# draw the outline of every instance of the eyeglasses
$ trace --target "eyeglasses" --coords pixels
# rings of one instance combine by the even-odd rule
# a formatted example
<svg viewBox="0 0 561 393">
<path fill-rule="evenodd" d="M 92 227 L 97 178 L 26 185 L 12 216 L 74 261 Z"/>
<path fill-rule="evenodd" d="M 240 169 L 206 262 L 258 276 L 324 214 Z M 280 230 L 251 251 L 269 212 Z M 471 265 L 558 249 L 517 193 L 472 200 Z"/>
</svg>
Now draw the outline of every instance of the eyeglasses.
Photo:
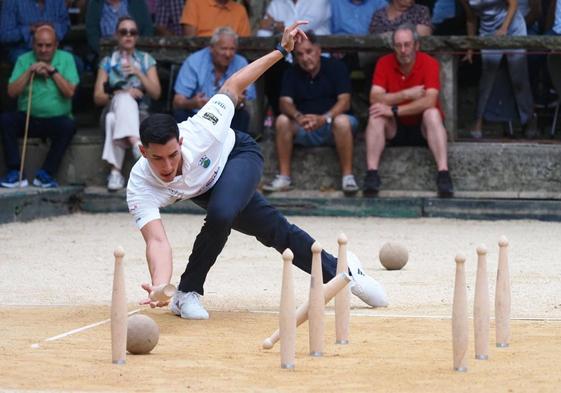
<svg viewBox="0 0 561 393">
<path fill-rule="evenodd" d="M 138 35 L 138 31 L 135 29 L 127 29 L 123 28 L 118 30 L 118 34 L 122 37 L 129 36 L 129 35 L 134 37 Z"/>
</svg>

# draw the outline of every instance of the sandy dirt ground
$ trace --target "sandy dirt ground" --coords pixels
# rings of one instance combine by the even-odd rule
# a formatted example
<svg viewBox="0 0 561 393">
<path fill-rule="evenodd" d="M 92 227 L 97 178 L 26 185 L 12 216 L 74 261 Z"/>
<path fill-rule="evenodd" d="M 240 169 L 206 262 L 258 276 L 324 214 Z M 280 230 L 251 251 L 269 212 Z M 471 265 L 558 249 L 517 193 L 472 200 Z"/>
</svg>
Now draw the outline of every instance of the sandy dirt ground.
<svg viewBox="0 0 561 393">
<path fill-rule="evenodd" d="M 0 225 L 0 275 L 3 279 L 0 288 L 0 391 L 262 391 L 449 391 L 559 392 L 561 373 L 556 366 L 561 355 L 561 259 L 558 243 L 561 224 L 532 221 L 468 221 L 437 219 L 324 218 L 294 217 L 289 219 L 307 230 L 328 250 L 336 254 L 336 236 L 342 231 L 349 237 L 349 248 L 361 258 L 365 270 L 385 286 L 391 306 L 372 310 L 355 297 L 352 301 L 351 345 L 333 346 L 333 329 L 326 328 L 326 355 L 318 360 L 307 356 L 307 324 L 298 329 L 297 372 L 280 370 L 278 347 L 268 352 L 260 348 L 261 341 L 276 328 L 282 266 L 280 255 L 246 236 L 234 232 L 208 278 L 204 302 L 211 314 L 210 321 L 184 321 L 165 310 L 141 310 L 156 319 L 161 329 L 160 342 L 152 354 L 145 356 L 129 356 L 125 367 L 110 364 L 110 337 L 107 323 L 49 342 L 45 339 L 109 318 L 114 249 L 118 244 L 124 247 L 129 310 L 139 309 L 137 302 L 144 296 L 138 284 L 148 279 L 143 241 L 128 214 L 74 215 L 30 222 Z M 494 292 L 499 236 L 505 234 L 510 240 L 509 252 L 512 287 L 512 346 L 504 351 L 491 347 L 490 362 L 471 360 L 467 375 L 452 372 L 450 320 L 456 253 L 465 253 L 469 299 L 472 303 L 476 266 L 476 245 L 487 244 L 490 294 Z M 183 271 L 193 241 L 203 221 L 203 216 L 164 215 L 165 226 L 174 250 L 174 284 Z M 378 262 L 377 252 L 386 241 L 398 241 L 407 247 L 411 259 L 402 271 L 386 271 Z M 310 278 L 296 269 L 297 302 L 305 301 Z M 333 325 L 332 307 L 328 308 L 326 326 Z M 41 348 L 30 348 L 37 342 Z"/>
</svg>

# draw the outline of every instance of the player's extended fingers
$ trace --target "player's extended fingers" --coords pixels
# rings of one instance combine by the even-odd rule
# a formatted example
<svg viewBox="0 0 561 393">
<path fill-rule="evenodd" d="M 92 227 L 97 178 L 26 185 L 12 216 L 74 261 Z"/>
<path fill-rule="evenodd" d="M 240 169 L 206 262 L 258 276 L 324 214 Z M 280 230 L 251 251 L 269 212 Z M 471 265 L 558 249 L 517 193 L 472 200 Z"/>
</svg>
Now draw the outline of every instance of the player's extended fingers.
<svg viewBox="0 0 561 393">
<path fill-rule="evenodd" d="M 291 31 L 289 32 L 297 31 L 300 26 L 310 23 L 306 20 L 297 20 L 291 25 L 286 28 L 286 30 Z"/>
<path fill-rule="evenodd" d="M 143 289 L 149 293 L 152 292 L 153 289 L 151 284 L 144 282 L 146 283 L 142 283 L 141 286 Z"/>
</svg>

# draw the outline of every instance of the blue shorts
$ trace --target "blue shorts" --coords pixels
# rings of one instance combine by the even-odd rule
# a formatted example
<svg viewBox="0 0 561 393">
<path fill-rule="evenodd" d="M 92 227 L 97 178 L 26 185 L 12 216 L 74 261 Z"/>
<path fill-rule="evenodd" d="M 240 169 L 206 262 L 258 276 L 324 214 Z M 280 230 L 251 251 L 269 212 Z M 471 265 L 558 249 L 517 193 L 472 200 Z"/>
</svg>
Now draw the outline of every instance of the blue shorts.
<svg viewBox="0 0 561 393">
<path fill-rule="evenodd" d="M 334 146 L 335 142 L 331 130 L 331 125 L 326 124 L 313 132 L 309 132 L 300 127 L 297 132 L 293 142 L 296 145 L 307 147 L 327 146 Z M 352 134 L 355 135 L 358 129 L 358 119 L 352 115 L 346 114 L 351 124 Z"/>
</svg>

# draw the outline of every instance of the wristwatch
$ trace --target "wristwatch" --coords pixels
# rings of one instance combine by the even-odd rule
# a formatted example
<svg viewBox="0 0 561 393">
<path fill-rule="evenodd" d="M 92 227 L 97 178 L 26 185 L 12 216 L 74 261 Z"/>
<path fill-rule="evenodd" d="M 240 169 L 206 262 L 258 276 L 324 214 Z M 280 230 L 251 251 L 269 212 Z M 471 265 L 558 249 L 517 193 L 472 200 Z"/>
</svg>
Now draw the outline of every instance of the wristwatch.
<svg viewBox="0 0 561 393">
<path fill-rule="evenodd" d="M 398 107 L 397 105 L 393 105 L 391 108 L 393 115 L 397 120 L 398 117 Z"/>
<path fill-rule="evenodd" d="M 279 43 L 278 43 L 275 48 L 276 50 L 280 51 L 283 56 L 284 57 L 285 57 L 290 53 Z"/>
<path fill-rule="evenodd" d="M 55 74 L 59 72 L 56 68 L 53 67 L 53 70 L 52 70 L 48 72 L 49 77 L 51 77 Z"/>
</svg>

